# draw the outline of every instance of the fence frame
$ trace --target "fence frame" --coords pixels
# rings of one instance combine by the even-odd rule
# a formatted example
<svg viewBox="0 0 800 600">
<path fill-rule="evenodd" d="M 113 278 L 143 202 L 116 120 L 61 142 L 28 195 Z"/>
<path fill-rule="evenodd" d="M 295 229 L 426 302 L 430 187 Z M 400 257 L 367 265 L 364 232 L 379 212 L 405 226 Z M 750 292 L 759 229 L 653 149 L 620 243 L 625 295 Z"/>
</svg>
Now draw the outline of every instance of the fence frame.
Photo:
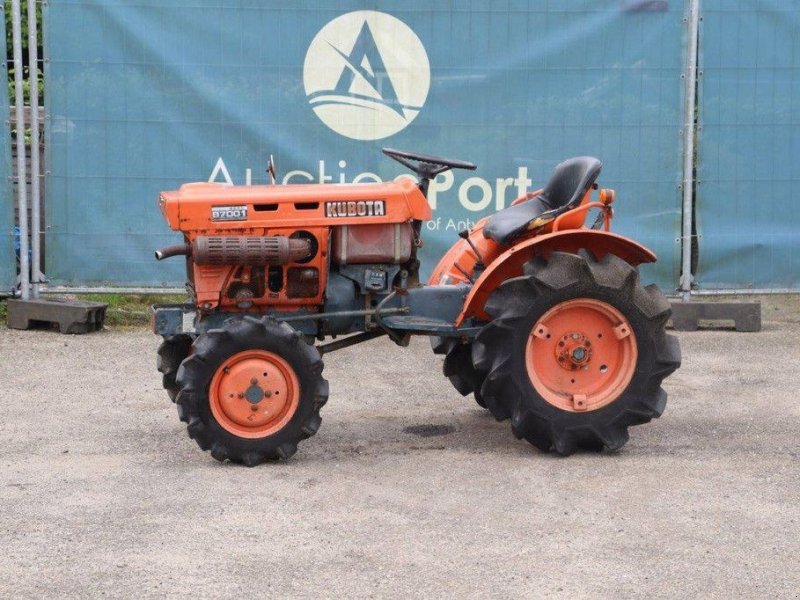
<svg viewBox="0 0 800 600">
<path fill-rule="evenodd" d="M 683 128 L 681 132 L 683 155 L 680 250 L 680 275 L 676 291 L 685 301 L 695 296 L 790 293 L 800 293 L 798 289 L 719 289 L 705 290 L 693 289 L 693 276 L 691 270 L 693 235 L 693 214 L 696 197 L 695 147 L 698 124 L 696 114 L 698 101 L 697 88 L 701 71 L 698 67 L 698 48 L 702 15 L 700 0 L 686 0 L 688 7 L 684 19 L 688 30 L 685 67 L 683 77 L 685 83 Z M 47 281 L 39 270 L 40 260 L 41 205 L 38 181 L 43 176 L 39 162 L 39 128 L 38 111 L 31 111 L 32 142 L 31 147 L 32 191 L 31 198 L 31 224 L 28 223 L 28 201 L 25 178 L 27 156 L 24 150 L 24 135 L 17 139 L 17 199 L 20 228 L 20 294 L 23 299 L 39 297 L 40 285 Z M 12 38 L 15 73 L 14 87 L 16 102 L 15 120 L 17 131 L 24 131 L 24 109 L 23 92 L 21 0 L 12 0 Z M 36 17 L 36 0 L 27 0 L 28 13 L 29 73 L 32 106 L 38 105 L 38 81 L 39 75 L 37 49 L 38 35 Z M 80 293 L 103 292 L 136 293 L 174 293 L 181 289 L 143 286 L 126 287 L 106 286 L 45 286 L 40 291 L 44 293 Z M 29 244 L 32 252 L 29 260 Z"/>
</svg>

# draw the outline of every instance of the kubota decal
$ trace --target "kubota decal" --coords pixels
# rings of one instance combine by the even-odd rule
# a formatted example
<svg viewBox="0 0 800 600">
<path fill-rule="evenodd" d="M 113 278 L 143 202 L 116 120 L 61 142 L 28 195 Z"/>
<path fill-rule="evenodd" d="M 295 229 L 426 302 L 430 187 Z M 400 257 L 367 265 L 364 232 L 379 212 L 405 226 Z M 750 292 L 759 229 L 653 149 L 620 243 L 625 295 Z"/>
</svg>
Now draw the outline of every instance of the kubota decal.
<svg viewBox="0 0 800 600">
<path fill-rule="evenodd" d="M 366 200 L 364 201 L 343 201 L 327 202 L 325 205 L 325 215 L 330 218 L 351 217 L 386 216 L 385 200 Z"/>
</svg>

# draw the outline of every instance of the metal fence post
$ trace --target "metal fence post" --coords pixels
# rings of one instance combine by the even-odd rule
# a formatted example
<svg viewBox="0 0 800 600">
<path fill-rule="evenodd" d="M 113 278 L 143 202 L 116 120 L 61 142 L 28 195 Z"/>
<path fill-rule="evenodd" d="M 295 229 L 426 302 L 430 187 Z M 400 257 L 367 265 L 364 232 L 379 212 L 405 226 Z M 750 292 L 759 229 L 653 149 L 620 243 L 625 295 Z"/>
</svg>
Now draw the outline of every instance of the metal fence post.
<svg viewBox="0 0 800 600">
<path fill-rule="evenodd" d="M 37 0 L 28 0 L 27 4 L 28 14 L 28 42 L 30 102 L 31 118 L 31 242 L 32 249 L 31 258 L 32 298 L 39 298 L 39 284 L 44 282 L 40 268 L 41 264 L 40 248 L 41 218 L 40 183 L 41 179 L 39 147 L 39 118 L 38 111 L 39 99 L 38 86 L 39 80 L 38 57 L 38 27 L 36 11 Z"/>
<path fill-rule="evenodd" d="M 30 280 L 28 212 L 26 181 L 26 159 L 25 142 L 23 77 L 20 0 L 12 0 L 12 37 L 15 91 L 15 117 L 17 161 L 17 182 L 20 241 L 20 280 L 21 296 L 24 301 L 30 298 Z"/>
<path fill-rule="evenodd" d="M 699 22 L 699 6 L 700 0 L 690 0 L 690 6 L 688 26 L 689 30 L 689 45 L 687 55 L 687 67 L 685 73 L 686 94 L 684 128 L 684 147 L 682 221 L 681 250 L 682 261 L 680 281 L 680 289 L 683 299 L 688 301 L 690 295 L 692 282 L 691 265 L 693 191 L 694 171 L 694 160 L 697 69 Z"/>
<path fill-rule="evenodd" d="M 693 277 L 691 271 L 692 238 L 695 171 L 695 149 L 698 71 L 697 67 L 698 57 L 700 10 L 700 0 L 690 0 L 688 24 L 689 32 L 689 45 L 687 55 L 687 66 L 684 74 L 686 86 L 686 97 L 684 127 L 684 158 L 681 249 L 682 255 L 680 285 L 682 301 L 672 302 L 672 320 L 674 329 L 681 331 L 692 331 L 698 329 L 701 320 L 733 320 L 737 331 L 759 331 L 761 327 L 761 311 L 759 302 L 716 303 L 706 302 L 691 302 Z"/>
</svg>

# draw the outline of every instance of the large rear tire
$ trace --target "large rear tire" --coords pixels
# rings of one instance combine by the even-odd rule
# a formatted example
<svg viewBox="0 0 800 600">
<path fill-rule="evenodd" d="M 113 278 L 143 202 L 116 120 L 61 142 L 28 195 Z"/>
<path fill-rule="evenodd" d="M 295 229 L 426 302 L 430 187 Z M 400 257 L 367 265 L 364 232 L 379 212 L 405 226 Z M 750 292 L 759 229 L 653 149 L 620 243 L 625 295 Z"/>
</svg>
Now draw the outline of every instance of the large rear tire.
<svg viewBox="0 0 800 600">
<path fill-rule="evenodd" d="M 208 331 L 195 340 L 192 353 L 181 365 L 177 374 L 178 395 L 177 403 L 186 416 L 188 434 L 204 450 L 210 450 L 215 460 L 236 462 L 254 466 L 268 459 L 287 459 L 295 453 L 299 442 L 315 434 L 321 424 L 320 409 L 328 399 L 328 383 L 322 376 L 323 363 L 317 349 L 303 340 L 303 336 L 288 325 L 266 318 L 245 317 L 228 319 L 221 328 Z"/>
<path fill-rule="evenodd" d="M 473 361 L 478 372 L 485 377 L 481 390 L 487 407 L 499 421 L 510 417 L 514 436 L 524 438 L 542 450 L 567 455 L 579 448 L 619 450 L 628 440 L 628 426 L 645 423 L 663 414 L 667 396 L 660 383 L 680 365 L 680 350 L 677 339 L 664 331 L 671 313 L 669 303 L 656 286 L 641 287 L 637 269 L 611 254 L 599 261 L 583 250 L 579 255 L 554 252 L 548 260 L 538 257 L 525 266 L 523 276 L 507 280 L 492 293 L 485 308 L 493 320 L 480 331 L 473 345 Z"/>
</svg>

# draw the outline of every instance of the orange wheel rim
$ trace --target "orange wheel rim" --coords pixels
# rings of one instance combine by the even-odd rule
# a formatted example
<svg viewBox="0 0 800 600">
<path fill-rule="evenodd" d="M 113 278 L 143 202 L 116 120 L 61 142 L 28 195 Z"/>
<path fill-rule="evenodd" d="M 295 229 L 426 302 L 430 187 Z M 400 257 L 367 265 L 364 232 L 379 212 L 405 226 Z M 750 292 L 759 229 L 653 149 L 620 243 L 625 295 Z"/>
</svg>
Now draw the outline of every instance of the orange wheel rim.
<svg viewBox="0 0 800 600">
<path fill-rule="evenodd" d="M 229 433 L 244 438 L 263 438 L 278 432 L 291 420 L 299 404 L 300 391 L 299 382 L 293 368 L 280 356 L 264 350 L 247 350 L 229 357 L 216 371 L 211 382 L 209 392 L 210 407 L 215 420 Z"/>
<path fill-rule="evenodd" d="M 528 338 L 525 357 L 528 374 L 532 384 L 541 397 L 551 405 L 570 412 L 582 412 L 600 409 L 616 400 L 629 384 L 635 371 L 638 354 L 635 336 L 629 322 L 617 309 L 602 301 L 586 298 L 564 301 L 548 310 L 534 325 Z"/>
</svg>

